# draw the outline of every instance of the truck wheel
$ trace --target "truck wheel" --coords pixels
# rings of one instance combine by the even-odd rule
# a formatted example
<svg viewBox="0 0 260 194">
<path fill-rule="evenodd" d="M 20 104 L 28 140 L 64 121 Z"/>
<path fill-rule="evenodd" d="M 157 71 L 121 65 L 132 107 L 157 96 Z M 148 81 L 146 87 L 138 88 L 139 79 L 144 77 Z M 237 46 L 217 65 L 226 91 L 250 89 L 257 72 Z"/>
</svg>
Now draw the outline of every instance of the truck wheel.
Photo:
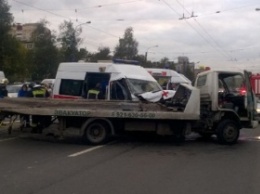
<svg viewBox="0 0 260 194">
<path fill-rule="evenodd" d="M 83 137 L 86 142 L 95 145 L 104 143 L 108 140 L 109 132 L 108 126 L 104 121 L 100 121 L 96 120 L 98 121 L 94 121 L 87 125 L 86 129 L 85 130 L 84 137 Z"/>
<path fill-rule="evenodd" d="M 222 120 L 217 127 L 216 132 L 218 141 L 222 144 L 229 144 L 227 145 L 235 144 L 237 141 L 239 137 L 240 131 L 237 125 L 234 121 L 230 120 Z"/>
</svg>

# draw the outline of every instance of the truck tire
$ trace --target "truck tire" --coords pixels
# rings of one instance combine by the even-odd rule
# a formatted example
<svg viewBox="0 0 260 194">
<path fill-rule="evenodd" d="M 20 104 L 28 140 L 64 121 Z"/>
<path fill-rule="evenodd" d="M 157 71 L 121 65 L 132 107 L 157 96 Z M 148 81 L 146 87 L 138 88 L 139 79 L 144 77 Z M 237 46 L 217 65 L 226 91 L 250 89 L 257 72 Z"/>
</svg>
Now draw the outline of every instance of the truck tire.
<svg viewBox="0 0 260 194">
<path fill-rule="evenodd" d="M 216 130 L 217 140 L 218 138 L 219 143 L 224 144 L 231 145 L 236 143 L 239 137 L 240 132 L 240 128 L 239 130 L 238 126 L 235 121 L 229 120 L 228 119 L 220 122 L 217 127 Z"/>
<path fill-rule="evenodd" d="M 94 120 L 94 121 L 90 123 L 87 125 L 83 136 L 83 140 L 88 143 L 94 145 L 102 144 L 106 142 L 107 142 L 109 134 L 109 128 L 107 123 L 103 121 L 98 120 Z"/>
</svg>

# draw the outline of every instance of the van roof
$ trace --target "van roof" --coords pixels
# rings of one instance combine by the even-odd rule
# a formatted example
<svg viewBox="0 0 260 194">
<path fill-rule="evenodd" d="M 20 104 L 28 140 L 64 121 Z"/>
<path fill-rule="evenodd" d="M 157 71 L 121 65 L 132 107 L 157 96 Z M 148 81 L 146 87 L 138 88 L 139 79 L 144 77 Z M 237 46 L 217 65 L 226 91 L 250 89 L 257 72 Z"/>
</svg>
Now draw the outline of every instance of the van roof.
<svg viewBox="0 0 260 194">
<path fill-rule="evenodd" d="M 110 80 L 117 80 L 123 78 L 138 79 L 152 81 L 156 81 L 143 67 L 136 65 L 121 64 L 107 63 L 81 63 L 74 62 L 76 63 L 62 63 L 59 65 L 58 72 L 100 72 L 113 73 L 113 75 Z"/>
<path fill-rule="evenodd" d="M 170 77 L 174 76 L 178 76 L 179 74 L 179 73 L 175 71 L 170 69 L 156 68 L 145 68 L 149 73 L 153 75 L 154 74 L 161 74 L 163 76 L 170 76 Z"/>
<path fill-rule="evenodd" d="M 186 77 L 182 74 L 179 73 L 175 71 L 170 69 L 156 68 L 146 68 L 146 69 L 151 75 L 156 76 L 164 76 L 171 77 L 171 82 L 174 83 L 187 83 L 191 84 L 191 81 Z"/>
</svg>

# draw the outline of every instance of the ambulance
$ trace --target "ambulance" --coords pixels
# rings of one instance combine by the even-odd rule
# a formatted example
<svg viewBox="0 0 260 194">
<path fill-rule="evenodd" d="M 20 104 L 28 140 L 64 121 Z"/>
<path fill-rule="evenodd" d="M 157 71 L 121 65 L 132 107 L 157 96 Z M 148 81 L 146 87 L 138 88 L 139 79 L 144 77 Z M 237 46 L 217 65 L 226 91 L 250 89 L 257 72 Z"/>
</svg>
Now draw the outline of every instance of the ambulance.
<svg viewBox="0 0 260 194">
<path fill-rule="evenodd" d="M 191 85 L 191 81 L 186 77 L 182 74 L 176 72 L 176 71 L 168 69 L 152 68 L 146 68 L 146 69 L 157 81 L 163 88 L 163 89 L 172 90 L 172 89 L 175 90 L 175 89 L 179 84 L 184 83 L 190 85 Z"/>
<path fill-rule="evenodd" d="M 66 62 L 59 65 L 55 80 L 53 91 L 53 98 L 64 99 L 69 99 L 88 98 L 87 95 L 88 91 L 95 87 L 98 82 L 100 86 L 101 84 L 101 89 L 104 94 L 106 100 L 138 100 L 137 96 L 146 93 L 157 93 L 158 91 L 162 92 L 162 89 L 158 82 L 154 79 L 152 75 L 149 73 L 142 67 L 138 65 L 121 64 L 109 63 L 96 63 L 74 62 Z"/>
</svg>

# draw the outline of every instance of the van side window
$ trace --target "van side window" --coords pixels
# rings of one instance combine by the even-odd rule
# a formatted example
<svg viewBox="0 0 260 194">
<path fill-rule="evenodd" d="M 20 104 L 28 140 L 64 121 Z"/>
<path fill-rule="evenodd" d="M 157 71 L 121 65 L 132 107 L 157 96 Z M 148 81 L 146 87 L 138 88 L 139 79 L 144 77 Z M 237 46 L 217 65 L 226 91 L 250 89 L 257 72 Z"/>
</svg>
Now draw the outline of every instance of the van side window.
<svg viewBox="0 0 260 194">
<path fill-rule="evenodd" d="M 204 76 L 200 76 L 197 81 L 197 85 L 198 87 L 203 86 L 206 84 L 207 75 L 202 75 Z"/>
<path fill-rule="evenodd" d="M 83 85 L 83 81 L 81 80 L 74 80 L 66 79 L 62 79 L 61 81 L 60 90 L 60 94 L 64 95 L 77 96 L 81 96 L 82 89 Z"/>
</svg>

